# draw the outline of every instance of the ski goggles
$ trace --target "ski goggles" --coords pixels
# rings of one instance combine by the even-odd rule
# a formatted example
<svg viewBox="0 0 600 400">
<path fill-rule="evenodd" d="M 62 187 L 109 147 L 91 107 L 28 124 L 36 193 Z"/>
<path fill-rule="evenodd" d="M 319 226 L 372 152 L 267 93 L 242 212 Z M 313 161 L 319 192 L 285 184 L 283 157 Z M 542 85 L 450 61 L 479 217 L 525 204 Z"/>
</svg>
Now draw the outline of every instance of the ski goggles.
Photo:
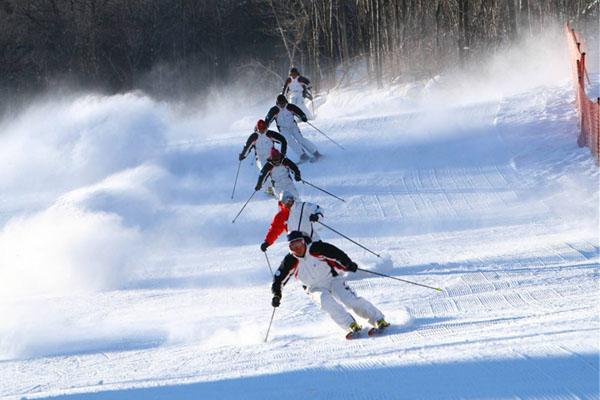
<svg viewBox="0 0 600 400">
<path fill-rule="evenodd" d="M 306 244 L 303 238 L 299 238 L 290 242 L 289 243 L 289 248 L 291 253 L 297 256 L 303 256 L 306 250 Z"/>
</svg>

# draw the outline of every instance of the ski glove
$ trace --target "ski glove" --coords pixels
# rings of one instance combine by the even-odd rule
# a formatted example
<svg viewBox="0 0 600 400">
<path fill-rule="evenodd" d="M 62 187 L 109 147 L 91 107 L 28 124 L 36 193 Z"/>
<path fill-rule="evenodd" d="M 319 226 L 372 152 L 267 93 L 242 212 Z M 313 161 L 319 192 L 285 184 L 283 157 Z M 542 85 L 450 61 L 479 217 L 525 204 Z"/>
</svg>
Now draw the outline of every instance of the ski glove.
<svg viewBox="0 0 600 400">
<path fill-rule="evenodd" d="M 302 179 L 300 174 L 296 175 L 295 176 L 295 181 L 299 182 Z"/>
<path fill-rule="evenodd" d="M 255 187 L 255 191 L 259 191 L 261 188 L 262 186 L 259 182 Z"/>
<path fill-rule="evenodd" d="M 242 153 L 240 153 L 239 156 L 239 161 L 241 161 L 245 159 L 245 155 Z"/>
<path fill-rule="evenodd" d="M 272 306 L 275 308 L 280 306 L 280 302 L 281 298 L 278 296 L 273 296 L 272 301 Z"/>
<path fill-rule="evenodd" d="M 265 240 L 265 242 L 263 242 L 260 246 L 261 251 L 266 252 L 268 247 L 269 247 L 269 242 L 268 244 Z"/>
<path fill-rule="evenodd" d="M 306 116 L 302 116 L 301 118 L 302 122 L 307 122 L 308 120 Z"/>
<path fill-rule="evenodd" d="M 316 214 L 311 214 L 309 217 L 309 221 L 312 222 L 317 222 L 319 220 L 319 216 L 322 215 L 319 213 L 314 213 Z"/>
<path fill-rule="evenodd" d="M 356 272 L 358 268 L 358 265 L 354 262 L 351 261 L 348 265 L 346 265 L 347 270 L 351 271 L 352 272 Z"/>
</svg>

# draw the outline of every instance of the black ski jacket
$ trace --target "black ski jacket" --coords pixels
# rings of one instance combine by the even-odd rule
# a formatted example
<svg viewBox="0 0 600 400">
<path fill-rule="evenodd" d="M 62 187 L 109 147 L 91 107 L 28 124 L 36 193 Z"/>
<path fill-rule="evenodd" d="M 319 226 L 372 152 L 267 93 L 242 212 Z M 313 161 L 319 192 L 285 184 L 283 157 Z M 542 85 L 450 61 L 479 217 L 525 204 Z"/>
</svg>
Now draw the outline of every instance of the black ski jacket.
<svg viewBox="0 0 600 400">
<path fill-rule="evenodd" d="M 279 133 L 268 129 L 265 135 L 274 142 L 279 142 L 281 145 L 281 153 L 284 157 L 286 155 L 287 147 L 287 142 L 285 138 Z M 244 147 L 241 153 L 246 157 L 248 151 L 253 147 L 257 140 L 259 136 L 259 132 L 253 132 L 248 138 Z"/>
<path fill-rule="evenodd" d="M 338 276 L 336 269 L 341 269 L 347 271 L 351 271 L 351 267 L 352 261 L 348 255 L 340 249 L 328 242 L 318 241 L 307 245 L 307 252 L 316 257 L 322 257 L 324 262 L 330 265 L 332 276 Z M 282 288 L 290 279 L 299 263 L 299 260 L 291 253 L 285 256 L 274 275 L 271 290 L 273 296 L 282 297 Z"/>
<path fill-rule="evenodd" d="M 307 119 L 307 117 L 303 111 L 297 106 L 293 104 L 289 103 L 286 106 L 287 110 L 299 117 L 302 121 Z M 277 116 L 280 111 L 279 106 L 273 106 L 268 112 L 265 118 L 265 121 L 268 127 L 276 116 Z"/>
<path fill-rule="evenodd" d="M 261 170 L 258 179 L 257 186 L 263 187 L 264 181 L 271 171 L 275 166 L 272 161 L 268 161 Z M 293 172 L 296 180 L 300 180 L 301 175 L 300 171 L 298 167 L 294 162 L 287 158 L 283 158 L 281 165 L 287 168 Z M 289 170 L 288 173 L 289 175 Z"/>
<path fill-rule="evenodd" d="M 307 78 L 303 76 L 299 76 L 297 81 L 303 84 L 303 97 L 308 98 L 312 101 L 312 95 L 310 95 L 310 88 L 311 90 L 310 82 Z M 288 85 L 291 83 L 292 79 L 291 77 L 288 77 L 284 83 L 284 85 L 281 93 L 285 95 L 287 94 Z"/>
</svg>

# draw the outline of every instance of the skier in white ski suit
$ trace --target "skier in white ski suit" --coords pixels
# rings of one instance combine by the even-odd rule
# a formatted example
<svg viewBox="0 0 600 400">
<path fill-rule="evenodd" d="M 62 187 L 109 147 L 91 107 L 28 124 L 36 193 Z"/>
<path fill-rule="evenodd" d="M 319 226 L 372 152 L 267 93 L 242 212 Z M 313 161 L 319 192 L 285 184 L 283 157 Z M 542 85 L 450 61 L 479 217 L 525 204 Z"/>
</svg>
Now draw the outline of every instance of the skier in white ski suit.
<svg viewBox="0 0 600 400">
<path fill-rule="evenodd" d="M 258 120 L 253 133 L 248 138 L 244 147 L 239 155 L 239 159 L 240 161 L 246 158 L 250 149 L 254 148 L 255 154 L 255 159 L 257 167 L 260 171 L 264 166 L 266 164 L 271 151 L 276 143 L 280 143 L 280 151 L 283 156 L 285 156 L 287 151 L 287 140 L 278 132 L 267 129 L 267 124 L 263 119 Z"/>
<path fill-rule="evenodd" d="M 263 242 L 260 247 L 264 253 L 269 246 L 273 244 L 284 231 L 300 231 L 306 236 L 310 238 L 313 243 L 321 240 L 312 223 L 319 221 L 319 217 L 323 217 L 323 210 L 317 205 L 312 203 L 296 201 L 292 192 L 284 191 L 279 198 L 279 210 L 273 218 L 270 226 Z"/>
<path fill-rule="evenodd" d="M 288 98 L 290 103 L 297 106 L 306 114 L 308 119 L 313 119 L 312 113 L 308 109 L 305 104 L 304 98 L 312 99 L 310 81 L 305 77 L 300 75 L 297 68 L 294 67 L 290 69 L 289 77 L 285 81 L 282 91 L 282 94 Z"/>
<path fill-rule="evenodd" d="M 239 160 L 241 161 L 247 157 L 249 151 L 253 148 L 255 153 L 255 160 L 258 170 L 261 171 L 266 164 L 271 151 L 275 147 L 275 143 L 279 143 L 280 145 L 282 155 L 285 156 L 287 149 L 287 140 L 279 133 L 268 129 L 265 121 L 261 119 L 258 120 L 253 133 L 248 138 L 244 147 L 239 155 Z M 265 185 L 265 193 L 274 195 L 272 186 L 269 181 L 269 185 Z"/>
<path fill-rule="evenodd" d="M 300 197 L 290 175 L 289 170 L 293 172 L 295 181 L 301 181 L 301 175 L 297 165 L 287 158 L 282 155 L 277 149 L 273 148 L 267 162 L 262 169 L 259 175 L 257 183 L 255 187 L 256 191 L 260 190 L 266 179 L 269 178 L 273 187 L 274 195 L 279 199 L 284 191 L 290 191 L 296 199 Z"/>
<path fill-rule="evenodd" d="M 303 122 L 307 122 L 307 118 L 304 112 L 296 106 L 288 103 L 284 95 L 279 95 L 276 100 L 276 105 L 272 107 L 266 115 L 265 120 L 268 127 L 274 119 L 279 131 L 286 139 L 288 144 L 299 156 L 299 161 L 302 162 L 309 160 L 314 161 L 321 157 L 316 146 L 302 135 L 294 117 L 298 116 Z"/>
<path fill-rule="evenodd" d="M 290 253 L 284 258 L 274 276 L 271 290 L 273 295 L 272 302 L 272 307 L 279 307 L 282 294 L 282 288 L 293 274 L 300 281 L 312 300 L 328 313 L 333 320 L 343 329 L 348 330 L 347 338 L 362 329 L 351 314 L 346 310 L 345 306 L 377 328 L 388 326 L 381 311 L 368 301 L 358 296 L 346 283 L 336 270 L 356 272 L 358 267 L 343 251 L 331 244 L 321 241 L 313 243 L 299 231 L 292 231 L 288 236 Z"/>
</svg>

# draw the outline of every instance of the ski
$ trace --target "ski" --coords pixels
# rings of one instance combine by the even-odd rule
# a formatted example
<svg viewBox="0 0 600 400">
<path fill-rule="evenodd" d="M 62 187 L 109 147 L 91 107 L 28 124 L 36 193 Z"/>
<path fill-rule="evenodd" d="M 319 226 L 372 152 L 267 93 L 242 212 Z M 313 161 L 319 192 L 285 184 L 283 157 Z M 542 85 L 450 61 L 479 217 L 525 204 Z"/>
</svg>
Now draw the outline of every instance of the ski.
<svg viewBox="0 0 600 400">
<path fill-rule="evenodd" d="M 357 330 L 359 331 L 351 331 L 346 334 L 345 338 L 348 340 L 353 340 L 362 337 L 361 332 L 362 334 L 362 330 Z"/>
<path fill-rule="evenodd" d="M 389 329 L 389 325 L 387 326 L 382 328 L 378 328 L 374 327 L 370 328 L 367 333 L 369 337 L 378 336 L 384 334 L 387 329 Z"/>
</svg>

